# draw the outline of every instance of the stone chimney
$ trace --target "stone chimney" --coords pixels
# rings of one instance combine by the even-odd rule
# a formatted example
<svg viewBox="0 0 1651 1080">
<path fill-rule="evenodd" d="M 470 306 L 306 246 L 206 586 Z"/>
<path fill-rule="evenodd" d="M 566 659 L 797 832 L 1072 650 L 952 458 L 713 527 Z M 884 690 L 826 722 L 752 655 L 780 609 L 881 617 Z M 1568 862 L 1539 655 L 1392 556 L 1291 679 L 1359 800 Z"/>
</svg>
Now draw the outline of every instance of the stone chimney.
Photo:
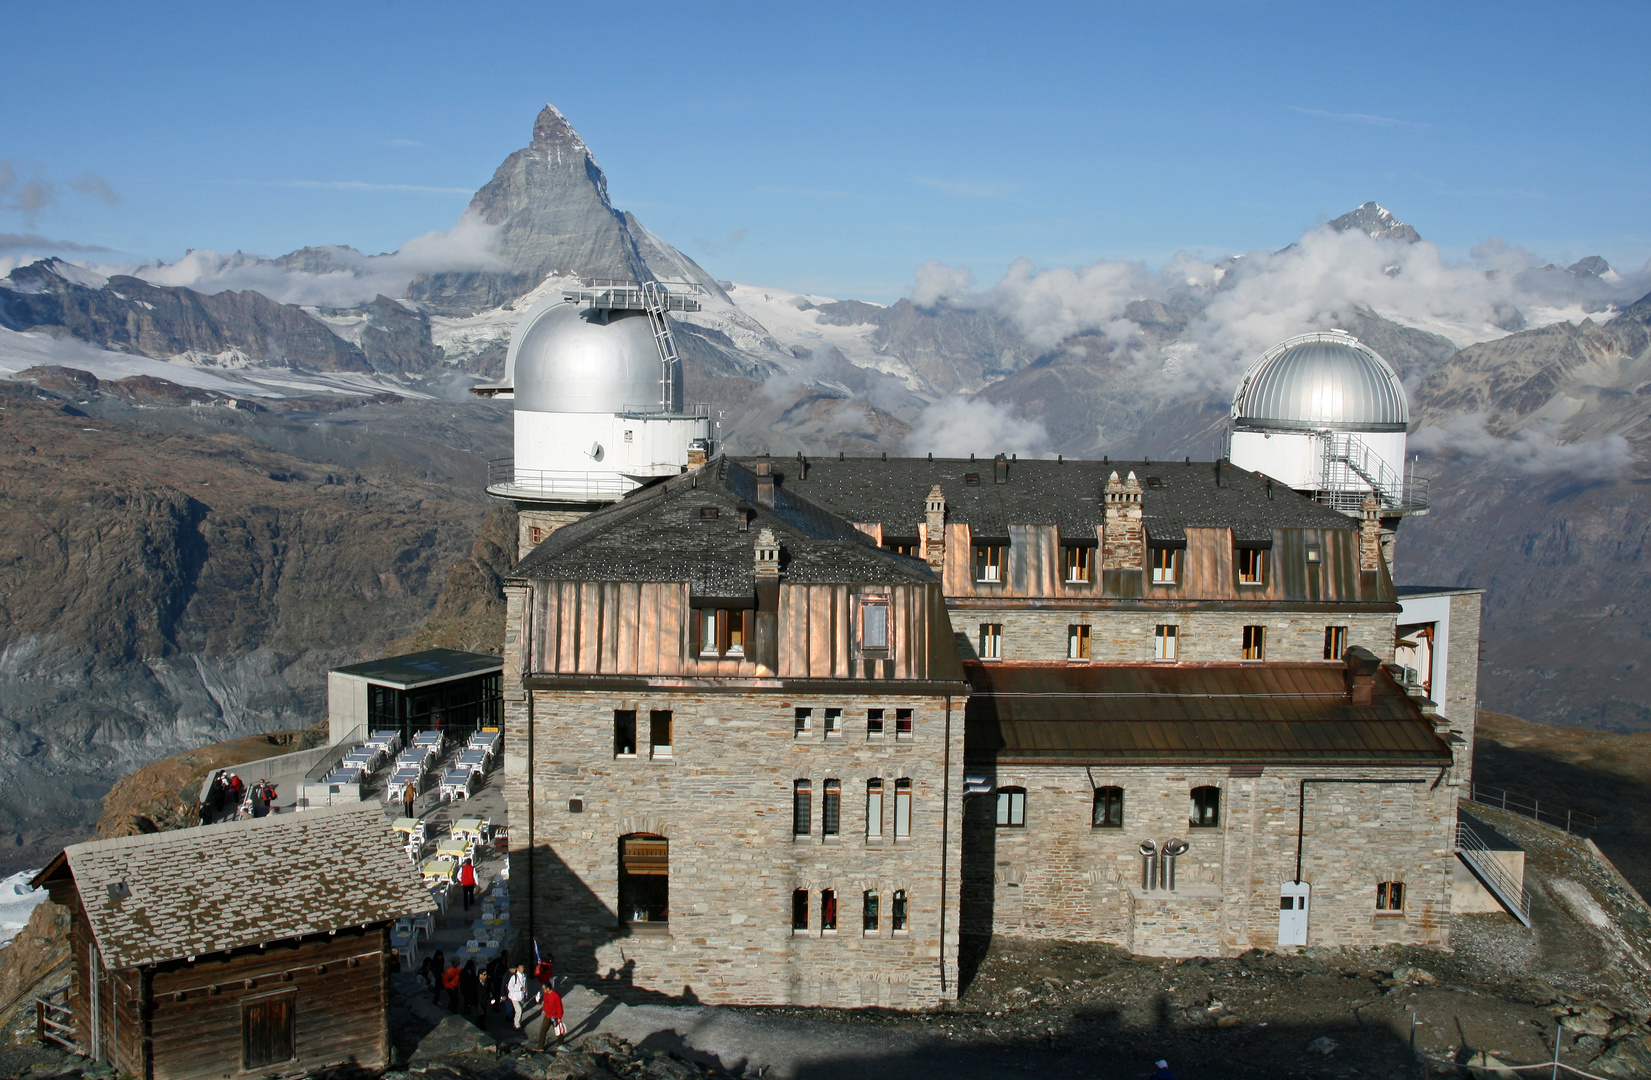
<svg viewBox="0 0 1651 1080">
<path fill-rule="evenodd" d="M 770 528 L 762 528 L 754 544 L 754 570 L 759 586 L 766 581 L 777 581 L 780 575 L 780 564 L 779 560 L 780 546 L 778 541 Z"/>
<path fill-rule="evenodd" d="M 706 463 L 709 450 L 709 441 L 702 439 L 694 439 L 689 443 L 687 464 L 690 469 L 701 467 Z"/>
<path fill-rule="evenodd" d="M 936 483 L 931 489 L 925 500 L 924 548 L 923 555 L 929 566 L 937 572 L 943 570 L 945 562 L 945 525 L 946 503 L 941 487 Z"/>
<path fill-rule="evenodd" d="M 1381 567 L 1383 560 L 1382 532 L 1380 522 L 1380 505 L 1375 496 L 1371 495 L 1361 504 L 1360 515 L 1360 571 L 1375 572 Z"/>
<path fill-rule="evenodd" d="M 1003 484 L 1008 482 L 1009 462 L 1007 456 L 999 452 L 994 459 L 994 483 Z"/>
<path fill-rule="evenodd" d="M 757 489 L 757 498 L 759 502 L 766 506 L 772 507 L 775 502 L 775 487 L 772 470 L 772 463 L 766 459 L 756 463 Z"/>
<path fill-rule="evenodd" d="M 1381 663 L 1374 654 L 1362 646 L 1352 646 L 1345 650 L 1343 657 L 1346 668 L 1346 680 L 1349 703 L 1354 706 L 1369 706 L 1373 704 L 1375 678 Z"/>
<path fill-rule="evenodd" d="M 1104 525 L 1100 566 L 1104 570 L 1140 570 L 1144 564 L 1144 527 L 1142 517 L 1142 488 L 1133 471 L 1123 481 L 1115 470 L 1111 474 L 1104 491 Z"/>
</svg>

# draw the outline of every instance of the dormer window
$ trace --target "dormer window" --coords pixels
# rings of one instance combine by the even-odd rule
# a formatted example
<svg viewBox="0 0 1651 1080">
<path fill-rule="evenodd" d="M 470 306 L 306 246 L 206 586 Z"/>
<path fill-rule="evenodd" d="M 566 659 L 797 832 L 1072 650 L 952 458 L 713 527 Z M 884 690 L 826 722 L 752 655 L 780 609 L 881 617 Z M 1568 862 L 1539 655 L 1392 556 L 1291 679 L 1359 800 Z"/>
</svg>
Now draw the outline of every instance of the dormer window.
<svg viewBox="0 0 1651 1080">
<path fill-rule="evenodd" d="M 1237 562 L 1238 584 L 1243 585 L 1263 585 L 1264 581 L 1266 551 L 1254 548 L 1242 548 L 1237 551 Z"/>
<path fill-rule="evenodd" d="M 890 636 L 890 605 L 887 597 L 869 597 L 861 599 L 859 604 L 860 626 L 860 645 L 863 653 L 880 655 L 888 653 Z"/>
<path fill-rule="evenodd" d="M 1003 569 L 1006 546 L 996 543 L 976 543 L 974 547 L 974 560 L 975 578 L 976 582 L 997 584 L 1004 582 Z"/>
<path fill-rule="evenodd" d="M 699 608 L 695 613 L 695 625 L 697 640 L 697 651 L 700 656 L 718 656 L 743 657 L 746 640 L 748 612 L 743 608 Z"/>
<path fill-rule="evenodd" d="M 1064 581 L 1069 584 L 1086 584 L 1093 582 L 1093 548 L 1088 546 L 1072 545 L 1064 545 L 1062 549 L 1063 573 Z"/>
</svg>

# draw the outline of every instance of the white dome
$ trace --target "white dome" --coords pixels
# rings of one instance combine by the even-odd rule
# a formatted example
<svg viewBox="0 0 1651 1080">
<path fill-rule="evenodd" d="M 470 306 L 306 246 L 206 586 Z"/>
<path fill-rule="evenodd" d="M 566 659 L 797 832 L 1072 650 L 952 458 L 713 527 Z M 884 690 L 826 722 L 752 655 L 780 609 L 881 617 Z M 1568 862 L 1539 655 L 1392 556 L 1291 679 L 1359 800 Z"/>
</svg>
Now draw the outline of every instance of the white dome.
<svg viewBox="0 0 1651 1080">
<path fill-rule="evenodd" d="M 519 411 L 554 413 L 616 413 L 630 411 L 653 412 L 660 411 L 664 397 L 661 379 L 664 368 L 645 312 L 585 308 L 557 298 L 540 302 L 519 323 L 513 335 L 506 361 L 505 384 L 514 387 L 515 408 Z M 681 402 L 681 377 L 678 365 L 673 401 Z"/>
<path fill-rule="evenodd" d="M 1364 432 L 1404 432 L 1408 423 L 1408 399 L 1397 376 L 1381 356 L 1346 332 L 1332 331 L 1299 335 L 1271 348 L 1249 367 L 1237 392 L 1231 414 L 1237 429 L 1294 431 L 1329 430 Z"/>
</svg>

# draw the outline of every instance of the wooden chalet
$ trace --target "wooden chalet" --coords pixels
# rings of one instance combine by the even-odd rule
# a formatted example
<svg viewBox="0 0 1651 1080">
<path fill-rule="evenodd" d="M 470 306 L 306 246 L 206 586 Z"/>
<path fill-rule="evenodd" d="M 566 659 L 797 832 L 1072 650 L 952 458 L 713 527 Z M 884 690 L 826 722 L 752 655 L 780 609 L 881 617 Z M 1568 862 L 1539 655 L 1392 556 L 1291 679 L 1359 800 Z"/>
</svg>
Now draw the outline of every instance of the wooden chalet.
<svg viewBox="0 0 1651 1080">
<path fill-rule="evenodd" d="M 71 911 L 74 966 L 69 1002 L 76 1041 L 84 1054 L 142 1080 L 286 1075 L 346 1062 L 374 1070 L 389 1065 L 389 928 L 399 918 L 432 910 L 432 902 L 375 804 L 356 805 L 78 844 L 66 848 L 33 882 Z"/>
</svg>

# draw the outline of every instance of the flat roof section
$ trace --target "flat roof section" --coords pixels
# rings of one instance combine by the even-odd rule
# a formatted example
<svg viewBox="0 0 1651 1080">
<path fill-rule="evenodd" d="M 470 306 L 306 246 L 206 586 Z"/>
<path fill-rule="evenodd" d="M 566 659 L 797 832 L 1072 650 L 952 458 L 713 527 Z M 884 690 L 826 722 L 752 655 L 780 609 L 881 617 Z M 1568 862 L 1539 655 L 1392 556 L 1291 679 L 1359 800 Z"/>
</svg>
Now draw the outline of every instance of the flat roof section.
<svg viewBox="0 0 1651 1080">
<path fill-rule="evenodd" d="M 502 657 L 447 649 L 435 649 L 422 652 L 387 658 L 334 669 L 336 673 L 364 678 L 370 682 L 407 689 L 449 681 L 460 678 L 503 671 Z"/>
<path fill-rule="evenodd" d="M 1434 732 L 1432 723 L 1384 670 L 1376 671 L 1372 705 L 1358 707 L 1349 702 L 1343 664 L 1262 664 L 1243 666 L 1100 665 L 1082 666 L 971 664 L 965 667 L 974 692 L 967 703 L 966 758 L 973 763 L 1058 764 L 1324 763 L 1441 765 L 1451 763 L 1451 750 Z"/>
</svg>

